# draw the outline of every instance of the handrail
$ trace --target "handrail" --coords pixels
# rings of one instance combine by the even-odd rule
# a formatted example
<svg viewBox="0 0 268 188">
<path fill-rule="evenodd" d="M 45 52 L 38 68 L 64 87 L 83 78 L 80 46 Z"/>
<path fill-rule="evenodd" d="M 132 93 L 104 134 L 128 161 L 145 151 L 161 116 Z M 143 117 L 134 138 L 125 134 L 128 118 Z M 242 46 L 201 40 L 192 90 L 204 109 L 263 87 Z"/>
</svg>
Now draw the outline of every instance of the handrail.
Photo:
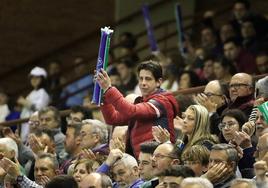
<svg viewBox="0 0 268 188">
<path fill-rule="evenodd" d="M 180 94 L 185 95 L 193 94 L 203 92 L 205 85 L 202 86 L 194 87 L 186 89 L 183 89 L 173 92 L 173 96 L 174 95 L 176 96 Z M 0 127 L 2 126 L 7 127 L 5 126 L 10 126 L 19 124 L 27 122 L 29 119 L 30 118 L 26 118 L 22 119 L 14 120 L 3 122 L 0 123 Z M 254 80 L 257 80 L 266 76 L 268 76 L 268 73 L 265 74 L 252 76 Z M 61 116 L 66 116 L 70 113 L 70 109 L 66 110 L 60 111 Z"/>
<path fill-rule="evenodd" d="M 39 56 L 34 58 L 31 60 L 25 61 L 25 63 L 23 63 L 13 68 L 11 69 L 13 70 L 8 70 L 0 75 L 0 79 L 2 80 L 6 78 L 11 74 L 13 74 L 17 72 L 22 69 L 33 66 L 33 65 L 40 64 L 41 60 L 42 60 L 49 57 L 54 54 L 59 53 L 73 47 L 74 46 L 84 41 L 93 38 L 91 37 L 96 37 L 99 33 L 99 29 L 97 29 L 87 34 L 83 35 L 72 41 L 65 43 L 67 44 L 62 45 L 59 47 L 43 54 Z M 109 24 L 110 26 L 114 27 L 124 23 L 134 18 L 135 17 L 140 15 L 141 10 L 138 10 L 133 13 L 116 22 Z M 149 9 L 154 9 L 163 5 L 169 2 L 170 1 L 162 0 L 150 5 Z M 40 63 L 35 63 L 38 62 Z"/>
</svg>

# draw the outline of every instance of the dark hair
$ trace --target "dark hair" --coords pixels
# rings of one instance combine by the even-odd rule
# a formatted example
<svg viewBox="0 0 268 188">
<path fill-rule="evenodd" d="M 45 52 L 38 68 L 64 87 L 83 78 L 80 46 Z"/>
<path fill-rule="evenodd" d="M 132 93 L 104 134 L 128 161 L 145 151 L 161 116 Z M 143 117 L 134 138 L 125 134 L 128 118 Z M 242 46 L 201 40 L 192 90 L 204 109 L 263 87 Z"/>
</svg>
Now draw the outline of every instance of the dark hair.
<svg viewBox="0 0 268 188">
<path fill-rule="evenodd" d="M 170 176 L 181 177 L 185 178 L 190 177 L 195 177 L 195 173 L 194 172 L 190 167 L 181 165 L 172 165 L 174 166 L 170 166 L 172 167 L 166 170 L 165 171 L 162 175 L 165 176 Z"/>
<path fill-rule="evenodd" d="M 181 157 L 182 151 L 180 148 L 175 145 L 171 143 L 166 143 L 169 144 L 172 146 L 172 150 L 169 155 L 173 157 L 171 158 L 178 159 L 181 161 Z"/>
<path fill-rule="evenodd" d="M 238 39 L 240 38 L 235 37 L 231 37 L 229 38 L 223 43 L 224 45 L 228 43 L 232 43 L 237 47 L 241 47 L 242 45 L 240 40 Z"/>
<path fill-rule="evenodd" d="M 214 62 L 214 63 L 218 63 L 225 69 L 229 68 L 229 72 L 232 76 L 233 75 L 237 73 L 237 71 L 232 61 L 231 61 L 224 57 L 218 57 Z"/>
<path fill-rule="evenodd" d="M 125 37 L 125 40 L 122 41 L 120 45 L 123 47 L 132 49 L 133 48 L 136 46 L 137 41 L 135 36 L 130 32 L 122 32 L 124 33 L 120 34 L 120 37 Z"/>
<path fill-rule="evenodd" d="M 57 176 L 50 180 L 45 186 L 45 188 L 62 188 L 60 187 L 69 188 L 78 188 L 78 185 L 74 178 L 74 177 L 67 175 L 60 175 L 58 176 Z"/>
<path fill-rule="evenodd" d="M 250 9 L 250 5 L 251 6 L 249 1 L 247 0 L 236 0 L 234 4 L 239 3 L 244 4 L 245 7 L 248 11 Z"/>
<path fill-rule="evenodd" d="M 67 125 L 67 129 L 72 128 L 70 129 L 74 129 L 74 136 L 76 137 L 80 135 L 80 132 L 82 127 L 82 123 L 78 123 L 80 124 L 71 125 Z"/>
<path fill-rule="evenodd" d="M 228 100 L 230 98 L 229 93 L 229 86 L 226 82 L 218 80 L 221 92 L 221 94 L 226 96 L 227 97 L 226 100 Z M 224 102 L 228 103 L 228 101 L 226 101 Z"/>
<path fill-rule="evenodd" d="M 92 119 L 92 112 L 86 108 L 82 106 L 78 105 L 74 106 L 71 107 L 71 112 L 69 113 L 77 113 L 79 112 L 83 114 L 83 118 L 81 119 Z"/>
<path fill-rule="evenodd" d="M 159 145 L 159 143 L 155 141 L 151 141 L 149 142 L 145 142 L 140 144 L 140 151 L 143 153 L 153 154 L 153 153 L 155 150 Z"/>
<path fill-rule="evenodd" d="M 53 112 L 54 117 L 58 123 L 58 126 L 60 126 L 61 122 L 61 118 L 60 113 L 58 109 L 52 106 L 48 106 L 43 108 L 39 111 L 38 115 L 39 117 L 43 114 L 45 114 L 51 111 Z"/>
<path fill-rule="evenodd" d="M 150 71 L 153 75 L 156 81 L 160 79 L 161 77 L 162 79 L 162 69 L 161 65 L 158 62 L 150 60 L 149 61 L 145 61 L 139 64 L 137 70 L 138 74 L 139 74 L 141 70 L 145 70 Z"/>
<path fill-rule="evenodd" d="M 190 84 L 192 84 L 188 87 L 192 87 L 199 86 L 200 84 L 200 80 L 196 73 L 193 71 L 189 70 L 186 70 L 182 71 L 179 77 L 180 79 L 183 74 L 188 74 L 190 78 Z"/>
<path fill-rule="evenodd" d="M 237 120 L 239 124 L 240 129 L 241 129 L 243 124 L 246 122 L 247 122 L 247 118 L 243 111 L 242 111 L 239 109 L 230 109 L 225 111 L 224 111 L 221 116 L 221 120 L 223 120 L 224 117 L 227 116 L 235 118 Z"/>
<path fill-rule="evenodd" d="M 36 76 L 30 75 L 29 78 L 31 81 L 32 77 L 37 77 L 41 78 L 41 82 L 40 83 L 37 87 L 37 89 L 41 89 L 42 88 L 46 90 L 47 90 L 47 79 L 43 76 Z"/>
<path fill-rule="evenodd" d="M 179 110 L 177 115 L 181 116 L 183 111 L 184 112 L 185 112 L 187 108 L 191 105 L 197 104 L 196 103 L 191 95 L 187 95 L 179 94 L 176 96 L 175 97 L 175 98 L 179 106 Z"/>
<path fill-rule="evenodd" d="M 38 137 L 40 137 L 44 134 L 48 135 L 48 136 L 54 143 L 54 138 L 55 134 L 52 130 L 44 128 L 37 128 L 34 132 L 34 134 Z"/>
</svg>

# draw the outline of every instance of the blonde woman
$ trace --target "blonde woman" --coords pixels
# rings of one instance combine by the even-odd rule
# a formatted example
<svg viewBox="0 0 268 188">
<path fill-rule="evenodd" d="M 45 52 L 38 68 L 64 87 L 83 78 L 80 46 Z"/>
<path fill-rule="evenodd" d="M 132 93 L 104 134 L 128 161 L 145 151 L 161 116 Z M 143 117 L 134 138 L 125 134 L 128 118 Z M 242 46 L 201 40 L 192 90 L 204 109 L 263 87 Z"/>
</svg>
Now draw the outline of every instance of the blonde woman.
<svg viewBox="0 0 268 188">
<path fill-rule="evenodd" d="M 182 140 L 184 144 L 183 150 L 183 154 L 193 146 L 196 145 L 202 145 L 209 149 L 211 148 L 213 144 L 217 143 L 217 139 L 212 136 L 210 132 L 209 114 L 206 108 L 200 105 L 190 105 L 182 115 L 183 123 L 181 129 L 183 136 Z"/>
</svg>

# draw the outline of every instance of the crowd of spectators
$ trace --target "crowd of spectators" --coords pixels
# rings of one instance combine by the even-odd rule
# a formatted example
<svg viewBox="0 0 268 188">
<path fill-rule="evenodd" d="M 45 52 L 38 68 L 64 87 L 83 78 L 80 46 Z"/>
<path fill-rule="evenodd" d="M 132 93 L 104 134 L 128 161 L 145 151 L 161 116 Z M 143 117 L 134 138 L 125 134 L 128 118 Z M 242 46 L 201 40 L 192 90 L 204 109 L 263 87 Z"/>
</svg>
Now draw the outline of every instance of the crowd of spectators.
<svg viewBox="0 0 268 188">
<path fill-rule="evenodd" d="M 188 52 L 185 58 L 173 52 L 168 53 L 154 52 L 151 60 L 141 61 L 135 51 L 137 42 L 134 35 L 129 32 L 122 33 L 119 38 L 121 47 L 111 53 L 110 65 L 107 70 L 101 70 L 94 75 L 87 75 L 68 85 L 66 80 L 61 73 L 61 62 L 57 60 L 51 62 L 47 71 L 40 67 L 34 67 L 28 75 L 33 90 L 25 97 L 21 96 L 15 101 L 10 102 L 8 96 L 4 91 L 0 91 L 0 122 L 29 117 L 29 121 L 19 126 L 1 127 L 0 150 L 0 187 L 13 188 L 57 188 L 61 187 L 72 188 L 144 188 L 148 187 L 167 188 L 268 188 L 268 110 L 260 110 L 260 106 L 268 105 L 268 75 L 255 81 L 254 75 L 268 74 L 268 21 L 263 16 L 253 13 L 248 0 L 236 0 L 233 7 L 231 20 L 227 21 L 218 28 L 214 25 L 214 11 L 208 11 L 205 15 L 201 27 L 195 28 L 189 33 L 185 42 Z M 103 90 L 102 103 L 100 107 L 90 103 L 94 82 L 98 83 Z M 86 70 L 84 59 L 78 56 L 74 61 L 74 75 L 78 76 Z M 205 85 L 204 91 L 194 95 L 175 94 L 178 90 Z M 68 116 L 61 117 L 60 110 L 70 108 Z M 201 40 L 192 40 L 190 35 L 194 35 Z M 117 60 L 114 56 L 122 57 Z"/>
</svg>

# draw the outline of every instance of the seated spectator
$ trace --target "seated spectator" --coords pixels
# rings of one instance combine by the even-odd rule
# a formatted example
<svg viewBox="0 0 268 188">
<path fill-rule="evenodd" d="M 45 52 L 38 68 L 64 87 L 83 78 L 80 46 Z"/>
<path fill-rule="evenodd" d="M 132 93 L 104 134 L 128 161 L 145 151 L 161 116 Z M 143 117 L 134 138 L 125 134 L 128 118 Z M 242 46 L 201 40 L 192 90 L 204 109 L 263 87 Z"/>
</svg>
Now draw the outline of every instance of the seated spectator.
<svg viewBox="0 0 268 188">
<path fill-rule="evenodd" d="M 184 164 L 184 165 L 189 167 L 194 171 L 195 175 L 195 176 L 199 177 L 204 174 L 207 170 L 208 168 L 210 151 L 204 146 L 200 145 L 194 145 L 187 151 L 182 155 L 182 160 Z"/>
<path fill-rule="evenodd" d="M 80 188 L 80 183 L 83 181 L 84 177 L 85 177 L 91 173 L 92 171 L 93 173 L 93 168 L 94 162 L 93 160 L 85 159 L 81 159 L 79 160 L 75 163 L 72 175 L 77 183 L 78 183 L 78 184 Z M 70 174 L 69 172 L 68 174 Z"/>
<path fill-rule="evenodd" d="M 159 179 L 161 176 L 165 171 L 166 170 L 170 168 L 174 165 L 178 165 L 181 163 L 180 159 L 181 155 L 181 152 L 179 148 L 172 144 L 168 143 L 163 143 L 158 146 L 153 153 L 152 162 L 152 166 L 153 168 L 151 172 L 153 177 L 155 177 L 148 181 L 147 181 L 141 186 L 142 188 L 154 186 L 154 187 L 158 185 L 159 183 Z"/>
<path fill-rule="evenodd" d="M 189 177 L 190 178 L 185 178 L 181 183 L 181 184 L 180 188 L 213 188 L 213 184 L 212 186 L 211 182 L 204 178 L 196 177 L 193 178 Z"/>
<path fill-rule="evenodd" d="M 118 72 L 122 81 L 122 85 L 121 89 L 122 89 L 124 93 L 128 94 L 133 92 L 135 87 L 137 84 L 138 83 L 137 78 L 132 69 L 132 62 L 127 60 L 123 60 L 119 62 L 118 62 L 116 66 Z"/>
<path fill-rule="evenodd" d="M 237 108 L 241 110 L 245 113 L 248 118 L 252 110 L 254 101 L 254 95 L 253 97 L 254 91 L 253 79 L 251 75 L 244 73 L 237 73 L 232 77 L 230 82 L 229 85 L 229 93 L 231 102 L 230 103 L 228 106 L 228 109 L 232 109 Z"/>
<path fill-rule="evenodd" d="M 215 59 L 213 56 L 208 56 L 210 57 L 206 57 L 204 60 L 203 73 L 204 81 L 202 82 L 207 83 L 209 81 L 214 80 L 215 78 L 214 70 L 213 66 Z"/>
<path fill-rule="evenodd" d="M 224 42 L 224 56 L 229 60 L 233 62 L 233 63 L 236 67 L 238 72 L 244 72 L 249 74 L 253 74 L 257 72 L 256 64 L 255 63 L 255 59 L 253 55 L 243 49 L 242 48 L 241 43 L 237 40 L 239 39 L 231 38 Z"/>
<path fill-rule="evenodd" d="M 108 173 L 110 169 L 115 181 L 113 184 L 113 187 L 129 187 L 138 188 L 144 181 L 139 178 L 139 175 L 138 164 L 135 158 L 128 154 L 124 153 L 123 153 L 118 149 L 113 149 L 115 150 L 111 150 L 109 155 L 105 162 L 101 165 L 97 171 L 97 172 L 102 173 Z"/>
<path fill-rule="evenodd" d="M 141 179 L 145 180 L 143 181 L 148 181 L 155 177 L 154 176 L 152 173 L 153 169 L 152 162 L 152 157 L 155 150 L 159 144 L 157 142 L 153 142 L 153 141 L 151 142 L 145 142 L 140 145 L 140 152 L 138 160 L 139 162 L 139 172 Z"/>
<path fill-rule="evenodd" d="M 252 180 L 248 179 L 244 179 L 238 178 L 234 180 L 233 180 L 231 184 L 231 187 L 229 188 L 242 188 L 240 187 L 244 188 L 242 187 L 247 188 L 257 188 L 255 184 Z"/>
<path fill-rule="evenodd" d="M 68 125 L 72 125 L 81 124 L 82 122 L 82 120 L 88 119 L 92 119 L 92 114 L 90 110 L 82 106 L 72 106 L 70 110 L 71 110 L 69 115 L 66 118 L 66 120 Z"/>
<path fill-rule="evenodd" d="M 256 55 L 256 54 L 260 48 L 261 44 L 261 40 L 260 42 L 257 37 L 257 32 L 255 28 L 255 26 L 252 20 L 248 18 L 247 19 L 243 19 L 242 24 L 241 22 L 241 27 L 242 43 L 243 48 L 250 52 L 251 54 Z"/>
<path fill-rule="evenodd" d="M 228 96 L 229 96 L 227 84 L 223 83 L 218 80 L 215 80 L 211 81 L 207 84 L 203 93 L 199 94 L 195 97 L 195 101 L 199 104 L 203 106 L 208 110 L 210 118 L 210 130 L 212 134 L 220 135 L 219 134 L 220 132 L 218 128 L 218 124 L 220 123 L 220 116 L 224 110 L 227 106 L 229 101 Z"/>
<path fill-rule="evenodd" d="M 175 165 L 171 167 L 172 168 L 166 170 L 162 175 L 161 180 L 159 184 L 159 186 L 161 185 L 164 187 L 180 187 L 181 183 L 182 182 L 184 178 L 190 177 L 194 177 L 195 175 L 195 174 L 189 167 L 180 165 Z"/>
<path fill-rule="evenodd" d="M 94 153 L 97 152 L 104 154 L 107 154 L 108 150 L 108 132 L 106 124 L 105 124 L 98 120 L 87 119 L 82 122 L 82 128 L 81 126 L 80 137 L 81 141 L 80 146 L 82 149 L 91 149 Z"/>
<path fill-rule="evenodd" d="M 34 89 L 28 94 L 26 98 L 22 96 L 19 97 L 17 101 L 18 104 L 23 106 L 22 112 L 21 113 L 20 118 L 28 118 L 34 111 L 39 110 L 49 105 L 50 100 L 49 96 L 46 90 L 46 81 L 47 75 L 46 70 L 40 67 L 36 67 L 31 70 L 31 71 L 29 75 L 31 85 Z M 27 141 L 27 136 L 29 132 L 29 125 L 26 123 L 21 126 L 21 137 L 23 142 Z"/>
<path fill-rule="evenodd" d="M 81 124 L 79 125 L 75 124 L 77 125 L 70 125 L 67 127 L 65 141 L 64 140 L 64 145 L 65 151 L 61 152 L 59 155 L 59 160 L 61 161 L 60 172 L 66 174 L 68 173 L 69 166 L 78 158 L 82 150 L 80 145 L 81 141 L 80 134 L 81 128 Z"/>
<path fill-rule="evenodd" d="M 63 88 L 62 88 L 66 81 L 64 77 L 62 76 L 61 63 L 59 60 L 55 60 L 50 62 L 49 61 L 48 70 L 48 89 L 51 100 L 51 105 L 58 107 L 62 107 L 59 104 L 60 96 Z"/>
<path fill-rule="evenodd" d="M 209 159 L 209 165 L 208 170 L 202 177 L 206 178 L 211 181 L 214 187 L 215 188 L 229 187 L 232 181 L 236 178 L 236 174 L 237 164 L 239 159 L 237 150 L 232 146 L 227 144 L 217 144 L 213 146 L 212 147 L 212 148 Z"/>
<path fill-rule="evenodd" d="M 227 59 L 223 57 L 224 58 L 218 58 L 218 59 L 214 61 L 213 68 L 216 79 L 226 83 L 230 82 L 232 76 L 237 72 L 235 67 L 234 66 L 232 62 Z"/>
<path fill-rule="evenodd" d="M 5 121 L 7 116 L 9 115 L 10 111 L 8 105 L 8 98 L 7 94 L 2 91 L 0 91 L 0 122 L 4 122 Z"/>
<path fill-rule="evenodd" d="M 201 40 L 202 46 L 208 54 L 212 54 L 216 56 L 221 55 L 222 53 L 222 49 L 220 45 L 218 43 L 218 38 L 216 33 L 213 28 L 209 27 L 206 27 L 202 29 L 200 33 L 201 33 Z"/>
<path fill-rule="evenodd" d="M 233 24 L 227 23 L 223 24 L 222 23 L 220 30 L 220 38 L 222 43 L 223 43 L 228 39 L 232 37 L 236 37 L 237 34 L 236 33 L 232 25 Z"/>
<path fill-rule="evenodd" d="M 256 64 L 258 72 L 258 74 L 266 74 L 268 71 L 268 54 L 264 52 L 261 52 L 257 54 L 256 59 Z"/>
<path fill-rule="evenodd" d="M 22 188 L 27 188 L 31 187 L 38 188 L 43 188 L 50 180 L 51 179 L 57 175 L 58 166 L 58 162 L 55 156 L 51 154 L 45 153 L 41 153 L 37 156 L 34 169 L 35 182 L 30 180 L 29 178 L 21 173 L 19 169 L 19 164 L 14 162 L 9 159 L 5 157 L 1 159 L 0 167 L 5 168 L 8 175 L 9 175 L 16 180 L 17 184 Z"/>
<path fill-rule="evenodd" d="M 92 173 L 88 175 L 83 179 L 83 180 L 80 185 L 80 188 L 88 188 L 90 187 L 94 188 L 92 187 L 101 188 L 112 188 L 112 180 L 107 175 L 98 173 Z"/>
<path fill-rule="evenodd" d="M 45 188 L 58 188 L 62 187 L 67 188 L 78 188 L 78 185 L 73 177 L 65 175 L 61 175 L 57 176 L 50 180 L 45 186 Z"/>
<path fill-rule="evenodd" d="M 75 67 L 74 72 L 76 78 L 81 78 L 77 80 L 66 86 L 63 90 L 61 94 L 61 98 L 67 100 L 65 104 L 66 107 L 69 108 L 76 105 L 82 105 L 83 103 L 83 99 L 87 94 L 87 90 L 89 90 L 93 88 L 93 75 L 90 75 L 88 74 L 82 77 L 83 73 L 86 74 L 86 72 L 85 72 L 87 69 L 85 61 L 83 57 L 76 57 L 73 63 Z M 83 89 L 86 89 L 82 91 L 79 91 Z"/>
<path fill-rule="evenodd" d="M 179 81 L 179 89 L 185 89 L 198 86 L 200 85 L 199 79 L 195 72 L 191 71 L 184 71 L 180 74 Z"/>
<path fill-rule="evenodd" d="M 190 105 L 182 116 L 183 121 L 184 123 L 182 127 L 183 139 L 182 139 L 184 143 L 183 153 L 187 152 L 192 146 L 197 145 L 203 145 L 209 149 L 209 151 L 214 143 L 218 142 L 211 136 L 210 131 L 209 118 L 209 114 L 206 108 L 200 105 Z"/>
<path fill-rule="evenodd" d="M 250 178 L 254 177 L 253 166 L 255 159 L 254 157 L 255 147 L 252 146 L 251 139 L 249 135 L 243 131 L 242 132 L 242 127 L 247 120 L 246 116 L 245 115 L 241 110 L 237 109 L 226 110 L 222 115 L 222 121 L 219 125 L 219 128 L 221 131 L 220 139 L 221 143 L 231 143 L 237 146 L 240 146 L 241 150 L 243 153 L 243 155 L 239 161 L 238 166 L 241 174 L 243 178 Z"/>
<path fill-rule="evenodd" d="M 41 128 L 46 129 L 48 129 L 52 131 L 54 135 L 54 139 L 56 148 L 56 153 L 57 155 L 64 150 L 64 144 L 65 136 L 61 131 L 61 119 L 59 111 L 54 107 L 50 106 L 48 107 L 42 108 L 39 112 L 39 117 Z"/>
</svg>

